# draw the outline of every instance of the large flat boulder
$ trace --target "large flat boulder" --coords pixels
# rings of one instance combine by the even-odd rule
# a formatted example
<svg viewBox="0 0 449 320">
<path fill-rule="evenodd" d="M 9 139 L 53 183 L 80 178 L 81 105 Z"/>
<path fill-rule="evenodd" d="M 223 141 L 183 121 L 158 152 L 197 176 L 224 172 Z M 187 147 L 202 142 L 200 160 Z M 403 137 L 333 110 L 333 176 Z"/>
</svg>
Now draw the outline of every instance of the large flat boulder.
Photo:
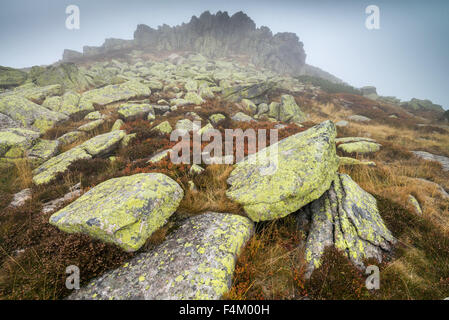
<svg viewBox="0 0 449 320">
<path fill-rule="evenodd" d="M 144 173 L 130 176 L 111 179 L 94 187 L 74 202 L 51 216 L 50 223 L 62 230 L 69 233 L 83 233 L 106 242 L 115 244 L 127 251 L 134 251 L 139 249 L 151 235 L 155 231 L 165 224 L 167 220 L 176 210 L 183 196 L 183 190 L 174 180 L 160 173 Z"/>
<path fill-rule="evenodd" d="M 72 294 L 68 299 L 75 300 L 93 299 L 98 300 L 120 300 L 129 299 L 138 300 L 211 299 L 220 299 L 224 293 L 230 289 L 236 261 L 239 252 L 253 233 L 254 226 L 250 220 L 241 216 L 219 213 L 209 212 L 189 219 L 160 245 L 151 251 L 142 253 L 120 268 L 107 273 L 94 280 L 85 287 Z"/>
<path fill-rule="evenodd" d="M 116 102 L 125 101 L 132 99 L 141 98 L 146 98 L 150 96 L 151 90 L 146 86 L 137 81 L 128 81 L 118 85 L 109 85 L 102 88 L 91 90 L 84 93 L 81 97 L 79 105 L 82 108 L 87 109 L 92 107 L 90 106 L 105 106 L 112 103 Z"/>
<path fill-rule="evenodd" d="M 42 133 L 49 129 L 59 122 L 69 118 L 64 114 L 47 109 L 35 103 L 20 95 L 6 94 L 8 95 L 0 95 L 0 113 L 6 115 L 24 127 L 33 128 Z"/>
<path fill-rule="evenodd" d="M 384 254 L 390 251 L 395 241 L 393 236 L 384 223 L 378 209 L 376 199 L 357 185 L 348 175 L 338 174 L 329 190 L 320 198 L 301 210 L 299 216 L 305 216 L 311 220 L 310 230 L 307 238 L 305 254 L 307 264 L 306 276 L 310 277 L 313 271 L 321 266 L 324 249 L 329 246 L 334 246 L 346 255 L 350 261 L 358 267 L 364 269 L 364 259 L 373 258 L 381 262 Z"/>
<path fill-rule="evenodd" d="M 336 152 L 335 142 L 336 130 L 335 125 L 330 121 L 326 121 L 305 131 L 294 135 L 280 141 L 255 154 L 249 156 L 243 161 L 236 164 L 227 181 L 230 186 L 226 193 L 228 197 L 242 205 L 247 215 L 254 221 L 270 220 L 280 218 L 298 210 L 312 201 L 318 199 L 330 186 L 335 177 L 339 162 Z"/>
</svg>

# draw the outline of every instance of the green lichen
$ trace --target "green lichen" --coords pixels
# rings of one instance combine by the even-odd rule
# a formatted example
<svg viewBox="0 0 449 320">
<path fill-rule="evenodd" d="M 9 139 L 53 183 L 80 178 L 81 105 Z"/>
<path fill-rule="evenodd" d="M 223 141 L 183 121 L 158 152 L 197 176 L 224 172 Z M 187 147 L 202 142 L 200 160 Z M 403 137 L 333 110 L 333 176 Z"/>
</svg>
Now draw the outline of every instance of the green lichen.
<svg viewBox="0 0 449 320">
<path fill-rule="evenodd" d="M 174 212 L 183 196 L 183 191 L 177 183 L 165 175 L 157 173 L 150 173 L 112 179 L 98 185 L 68 206 L 51 216 L 50 223 L 69 233 L 84 233 L 103 241 L 116 244 L 127 251 L 134 251 L 139 249 L 153 232 L 160 228 Z"/>
<path fill-rule="evenodd" d="M 334 140 L 336 135 L 336 130 L 333 122 L 327 121 L 308 130 L 289 137 L 261 151 L 248 157 L 245 161 L 236 164 L 228 179 L 230 186 L 227 192 L 227 196 L 241 204 L 249 217 L 254 221 L 272 220 L 286 216 L 321 196 L 330 186 L 335 177 L 339 162 L 336 153 Z"/>
</svg>

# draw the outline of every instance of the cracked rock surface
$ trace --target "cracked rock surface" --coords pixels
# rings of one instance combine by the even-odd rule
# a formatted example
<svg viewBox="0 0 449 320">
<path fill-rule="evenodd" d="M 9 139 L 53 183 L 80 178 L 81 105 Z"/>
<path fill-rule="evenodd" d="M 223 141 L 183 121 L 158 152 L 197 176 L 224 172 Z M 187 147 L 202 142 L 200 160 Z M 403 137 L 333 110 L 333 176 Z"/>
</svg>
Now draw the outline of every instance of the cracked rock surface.
<svg viewBox="0 0 449 320">
<path fill-rule="evenodd" d="M 357 185 L 348 175 L 338 174 L 330 189 L 324 193 L 321 197 L 301 210 L 300 214 L 309 217 L 311 225 L 306 244 L 306 259 L 308 263 L 306 277 L 310 277 L 313 271 L 321 266 L 321 260 L 325 247 L 334 246 L 343 252 L 353 264 L 364 270 L 363 259 L 374 258 L 381 263 L 383 254 L 390 251 L 395 240 L 383 221 L 378 209 L 376 199 Z"/>
<path fill-rule="evenodd" d="M 131 299 L 135 300 L 202 299 L 206 300 L 219 299 L 231 286 L 236 260 L 239 253 L 253 233 L 254 225 L 249 219 L 241 216 L 223 213 L 208 212 L 187 220 L 160 245 L 148 252 L 141 253 L 123 266 L 107 273 L 94 280 L 67 298 L 71 300 L 83 300 L 87 299 L 106 300 L 116 300 Z"/>
</svg>

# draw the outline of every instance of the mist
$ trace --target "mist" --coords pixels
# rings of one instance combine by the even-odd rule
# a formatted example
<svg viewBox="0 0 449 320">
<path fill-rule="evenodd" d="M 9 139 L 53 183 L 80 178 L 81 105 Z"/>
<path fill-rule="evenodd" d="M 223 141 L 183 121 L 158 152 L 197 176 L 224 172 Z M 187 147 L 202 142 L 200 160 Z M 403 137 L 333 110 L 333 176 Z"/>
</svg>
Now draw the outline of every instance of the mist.
<svg viewBox="0 0 449 320">
<path fill-rule="evenodd" d="M 447 35 L 449 31 L 449 3 L 445 1 L 417 1 L 411 0 L 384 1 L 338 1 L 338 5 L 333 1 L 225 1 L 122 1 L 83 1 L 19 0 L 7 2 L 3 1 L 0 6 L 0 39 L 2 46 L 0 53 L 0 65 L 20 68 L 54 63 L 61 58 L 64 49 L 82 50 L 83 45 L 99 46 L 108 38 L 132 39 L 137 24 L 146 24 L 154 28 L 165 23 L 172 26 L 189 21 L 192 15 L 199 15 L 204 11 L 227 11 L 231 14 L 242 11 L 255 21 L 256 25 L 269 27 L 273 32 L 295 32 L 304 44 L 307 57 L 306 62 L 322 69 L 357 87 L 368 85 L 376 86 L 380 95 L 397 97 L 406 100 L 413 98 L 428 99 L 449 109 L 449 93 L 447 89 L 449 64 L 447 57 L 449 46 Z M 66 16 L 65 9 L 70 3 L 80 7 L 80 30 L 68 30 L 65 25 Z M 365 8 L 372 3 L 380 8 L 380 30 L 368 30 L 365 26 L 366 15 Z"/>
</svg>

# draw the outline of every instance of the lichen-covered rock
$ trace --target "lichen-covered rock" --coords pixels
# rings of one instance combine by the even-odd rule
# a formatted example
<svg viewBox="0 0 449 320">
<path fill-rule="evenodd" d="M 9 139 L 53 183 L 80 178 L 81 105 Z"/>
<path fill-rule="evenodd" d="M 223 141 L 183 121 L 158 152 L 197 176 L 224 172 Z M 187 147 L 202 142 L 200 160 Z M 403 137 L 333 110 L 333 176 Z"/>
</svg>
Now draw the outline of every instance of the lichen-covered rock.
<svg viewBox="0 0 449 320">
<path fill-rule="evenodd" d="M 74 92 L 68 91 L 62 96 L 53 96 L 46 98 L 42 105 L 44 107 L 50 110 L 62 113 L 68 116 L 71 116 L 79 114 L 85 114 L 94 111 L 94 107 L 91 105 L 79 105 L 80 95 Z"/>
<path fill-rule="evenodd" d="M 42 104 L 46 98 L 53 96 L 58 96 L 62 94 L 62 87 L 59 85 L 52 85 L 41 87 L 35 85 L 31 83 L 28 83 L 20 87 L 15 88 L 11 94 L 18 95 L 16 96 L 21 96 L 37 104 Z"/>
<path fill-rule="evenodd" d="M 29 188 L 27 188 L 15 194 L 14 195 L 9 207 L 16 208 L 20 207 L 26 203 L 26 201 L 30 200 L 32 197 L 32 190 Z"/>
<path fill-rule="evenodd" d="M 172 149 L 168 149 L 157 153 L 150 158 L 147 163 L 154 163 L 158 162 L 162 160 L 170 154 L 173 150 Z"/>
<path fill-rule="evenodd" d="M 82 148 L 89 154 L 94 157 L 97 157 L 109 154 L 111 152 L 116 148 L 117 148 L 121 140 L 126 136 L 126 132 L 121 130 L 116 130 L 103 134 L 99 135 L 88 140 L 79 146 Z"/>
<path fill-rule="evenodd" d="M 226 119 L 226 118 L 223 114 L 217 113 L 218 114 L 214 114 L 209 117 L 209 120 L 215 125 Z"/>
<path fill-rule="evenodd" d="M 103 119 L 106 117 L 98 111 L 93 111 L 95 112 L 91 112 L 84 117 L 85 120 L 98 120 Z"/>
<path fill-rule="evenodd" d="M 210 212 L 190 218 L 161 244 L 151 251 L 142 253 L 118 269 L 109 272 L 101 276 L 68 297 L 71 300 L 91 299 L 104 300 L 122 300 L 126 299 L 141 300 L 205 300 L 220 299 L 224 293 L 230 289 L 236 261 L 238 255 L 253 233 L 254 227 L 250 220 L 242 216 L 219 213 Z"/>
<path fill-rule="evenodd" d="M 376 166 L 376 163 L 372 161 L 361 161 L 357 159 L 348 157 L 339 157 L 339 164 L 342 165 L 364 165 L 374 167 Z"/>
<path fill-rule="evenodd" d="M 179 132 L 184 132 L 197 131 L 200 129 L 195 123 L 188 119 L 182 119 L 178 121 L 175 126 L 175 130 L 179 130 Z"/>
<path fill-rule="evenodd" d="M 113 243 L 128 251 L 136 251 L 142 246 L 151 234 L 165 224 L 167 219 L 175 212 L 183 196 L 183 190 L 174 180 L 160 173 L 143 173 L 130 176 L 111 179 L 96 186 L 72 203 L 50 217 L 50 223 L 56 226 L 63 231 L 70 233 L 84 233 L 108 243 Z"/>
<path fill-rule="evenodd" d="M 412 153 L 416 155 L 416 156 L 425 160 L 431 161 L 435 161 L 440 163 L 444 171 L 449 171 L 449 158 L 444 156 L 439 155 L 435 155 L 424 151 L 412 151 Z"/>
<path fill-rule="evenodd" d="M 170 111 L 170 106 L 169 106 L 166 104 L 162 105 L 153 105 L 153 108 L 155 112 L 155 114 L 163 114 L 169 111 Z M 161 103 L 166 103 L 166 101 L 165 101 Z M 159 101 L 158 102 L 159 104 Z"/>
<path fill-rule="evenodd" d="M 243 161 L 236 164 L 227 181 L 230 186 L 226 193 L 228 197 L 242 205 L 248 216 L 254 221 L 271 220 L 284 217 L 306 205 L 312 201 L 318 199 L 330 186 L 335 177 L 339 162 L 336 152 L 335 143 L 336 129 L 332 121 L 326 121 L 303 132 L 298 133 L 249 156 Z"/>
<path fill-rule="evenodd" d="M 416 214 L 422 216 L 423 213 L 420 205 L 418 201 L 413 195 L 409 195 L 408 199 L 408 203 L 412 206 Z"/>
<path fill-rule="evenodd" d="M 173 129 L 169 122 L 167 121 L 165 121 L 161 123 L 153 128 L 152 127 L 152 131 L 157 131 L 163 134 L 169 134 L 171 133 Z"/>
<path fill-rule="evenodd" d="M 114 123 L 111 129 L 111 131 L 120 130 L 123 125 L 124 125 L 124 121 L 120 119 L 117 119 Z"/>
<path fill-rule="evenodd" d="M 24 127 L 34 128 L 43 133 L 59 122 L 68 119 L 68 117 L 61 113 L 49 110 L 19 95 L 7 94 L 9 95 L 0 95 L 0 112 L 17 122 Z"/>
<path fill-rule="evenodd" d="M 202 135 L 209 131 L 214 129 L 214 127 L 209 123 L 197 131 L 198 136 L 199 135 Z"/>
<path fill-rule="evenodd" d="M 370 122 L 371 120 L 371 119 L 365 116 L 359 115 L 353 115 L 349 117 L 348 118 L 348 119 L 353 121 L 360 122 Z"/>
<path fill-rule="evenodd" d="M 197 81 L 190 79 L 188 79 L 185 84 L 185 86 L 184 86 L 186 91 L 192 91 L 196 92 L 198 89 L 198 85 Z"/>
<path fill-rule="evenodd" d="M 100 120 L 95 120 L 87 123 L 77 128 L 78 131 L 87 132 L 91 132 L 97 129 L 105 123 L 105 120 L 103 119 L 98 119 Z"/>
<path fill-rule="evenodd" d="M 61 146 L 66 146 L 75 142 L 83 139 L 87 137 L 87 135 L 85 132 L 79 131 L 72 131 L 74 132 L 69 132 L 63 135 L 57 139 L 60 143 Z"/>
<path fill-rule="evenodd" d="M 241 112 L 239 112 L 234 115 L 233 115 L 231 119 L 238 122 L 247 122 L 256 121 L 253 118 L 246 114 Z"/>
<path fill-rule="evenodd" d="M 200 166 L 196 164 L 193 164 L 190 169 L 189 172 L 189 173 L 193 175 L 197 175 L 203 172 L 205 169 Z"/>
<path fill-rule="evenodd" d="M 105 106 L 112 103 L 117 102 L 131 100 L 129 99 L 145 98 L 149 97 L 152 91 L 146 86 L 137 81 L 128 81 L 118 85 L 109 85 L 105 87 L 88 91 L 84 93 L 81 97 L 79 104 L 80 108 L 92 108 L 92 106 Z"/>
<path fill-rule="evenodd" d="M 270 116 L 280 121 L 285 122 L 300 123 L 305 121 L 306 117 L 299 107 L 296 103 L 294 97 L 290 95 L 282 95 L 281 99 L 281 103 L 271 103 L 269 107 L 269 116 Z"/>
<path fill-rule="evenodd" d="M 39 164 L 40 163 L 46 161 L 54 156 L 58 153 L 58 150 L 60 143 L 58 140 L 46 140 L 40 139 L 28 152 L 28 157 L 35 158 L 37 159 Z"/>
<path fill-rule="evenodd" d="M 334 246 L 343 253 L 359 268 L 364 268 L 363 259 L 374 258 L 381 263 L 383 254 L 390 251 L 395 240 L 391 233 L 385 225 L 379 213 L 376 200 L 374 197 L 359 187 L 348 175 L 338 174 L 332 184 L 330 189 L 318 199 L 302 209 L 298 215 L 305 215 L 312 220 L 306 243 L 305 256 L 307 263 L 306 277 L 310 277 L 313 271 L 320 266 L 322 262 L 321 258 L 325 248 L 329 246 Z"/>
<path fill-rule="evenodd" d="M 264 95 L 274 86 L 274 82 L 262 82 L 254 84 L 224 88 L 223 89 L 223 98 L 231 102 L 239 102 L 243 99 L 249 99 L 254 101 L 257 98 L 259 98 Z"/>
<path fill-rule="evenodd" d="M 31 69 L 30 76 L 34 83 L 38 84 L 40 86 L 52 85 L 56 84 L 61 85 L 65 89 L 71 89 L 77 91 L 81 91 L 85 90 L 89 88 L 89 80 L 86 74 L 82 68 L 78 68 L 74 63 L 61 63 L 61 64 L 44 67 L 34 67 Z"/>
<path fill-rule="evenodd" d="M 245 111 L 251 115 L 254 116 L 257 112 L 257 107 L 255 103 L 248 99 L 242 99 L 240 103 L 242 106 L 244 111 Z"/>
<path fill-rule="evenodd" d="M 27 73 L 21 70 L 16 69 L 7 67 L 0 66 L 0 88 L 6 88 L 15 87 L 20 85 L 24 83 L 27 78 Z"/>
<path fill-rule="evenodd" d="M 185 96 L 184 95 L 184 100 L 188 102 L 190 104 L 200 105 L 205 102 L 196 92 L 187 92 Z"/>
<path fill-rule="evenodd" d="M 97 157 L 109 154 L 111 152 L 119 146 L 121 141 L 126 135 L 125 131 L 116 130 L 94 137 L 75 147 L 55 157 L 49 159 L 33 171 L 33 182 L 37 185 L 45 184 L 51 182 L 60 173 L 64 173 L 73 162 L 83 159 L 90 159 L 93 157 Z"/>
<path fill-rule="evenodd" d="M 15 121 L 8 116 L 1 113 L 0 114 L 0 130 L 2 130 L 10 128 L 17 128 L 21 126 L 17 121 Z"/>
<path fill-rule="evenodd" d="M 70 165 L 74 162 L 78 160 L 85 159 L 90 159 L 93 157 L 83 149 L 79 147 L 75 147 L 57 156 L 52 158 L 45 162 L 33 171 L 33 182 L 35 185 L 39 185 L 48 183 L 55 179 L 59 173 L 64 173 Z"/>
<path fill-rule="evenodd" d="M 128 146 L 131 141 L 136 138 L 137 134 L 135 133 L 131 134 L 127 134 L 122 140 L 120 144 L 122 146 L 120 147 L 124 147 Z"/>
<path fill-rule="evenodd" d="M 40 135 L 39 133 L 31 130 L 19 128 L 10 128 L 0 132 L 0 157 L 4 156 L 10 158 L 11 156 L 11 149 L 14 149 L 16 154 L 20 153 L 21 154 L 17 157 L 21 157 L 26 150 L 32 147 L 35 142 L 36 142 Z M 16 151 L 20 150 L 20 152 Z"/>
<path fill-rule="evenodd" d="M 373 142 L 365 140 L 359 140 L 361 141 L 352 142 L 342 143 L 338 145 L 338 148 L 346 153 L 359 153 L 361 154 L 378 152 L 380 150 L 381 146 L 381 145 L 375 142 Z"/>
<path fill-rule="evenodd" d="M 149 104 L 148 104 L 147 104 L 125 103 L 119 107 L 117 111 L 121 118 L 122 118 L 127 121 L 135 120 L 139 118 L 143 118 L 148 116 L 150 114 L 154 116 L 154 112 L 153 107 Z"/>
</svg>

